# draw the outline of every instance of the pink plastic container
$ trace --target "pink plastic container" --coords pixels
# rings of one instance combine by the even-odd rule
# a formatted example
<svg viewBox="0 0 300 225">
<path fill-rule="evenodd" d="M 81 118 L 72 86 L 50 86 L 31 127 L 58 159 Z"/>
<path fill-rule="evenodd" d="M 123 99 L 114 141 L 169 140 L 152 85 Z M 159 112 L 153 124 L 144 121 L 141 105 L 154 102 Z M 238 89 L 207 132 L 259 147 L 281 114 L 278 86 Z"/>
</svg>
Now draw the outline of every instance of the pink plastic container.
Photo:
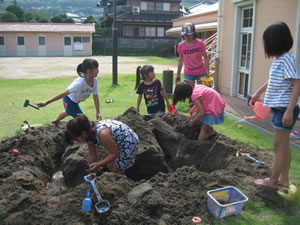
<svg viewBox="0 0 300 225">
<path fill-rule="evenodd" d="M 248 117 L 244 116 L 244 120 L 251 120 L 258 119 L 263 120 L 267 117 L 271 110 L 271 108 L 267 107 L 264 106 L 264 103 L 262 99 L 258 99 L 260 100 L 256 101 L 254 105 L 250 104 L 251 108 L 252 107 L 255 114 L 254 116 Z"/>
</svg>

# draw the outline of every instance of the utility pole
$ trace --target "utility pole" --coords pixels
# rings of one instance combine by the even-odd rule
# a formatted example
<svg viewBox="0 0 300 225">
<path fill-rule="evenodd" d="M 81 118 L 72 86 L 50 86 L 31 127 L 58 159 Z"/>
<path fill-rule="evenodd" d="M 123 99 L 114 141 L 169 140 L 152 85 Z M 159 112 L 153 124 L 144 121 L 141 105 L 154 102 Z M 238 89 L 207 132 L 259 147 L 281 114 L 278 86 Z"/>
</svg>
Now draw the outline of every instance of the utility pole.
<svg viewBox="0 0 300 225">
<path fill-rule="evenodd" d="M 118 51 L 117 53 L 118 45 L 118 31 L 116 27 L 116 0 L 113 0 L 113 27 L 112 31 L 113 47 L 113 54 L 112 59 L 113 63 L 112 67 L 113 65 L 112 71 L 113 69 L 113 83 L 114 85 L 118 83 Z"/>
</svg>

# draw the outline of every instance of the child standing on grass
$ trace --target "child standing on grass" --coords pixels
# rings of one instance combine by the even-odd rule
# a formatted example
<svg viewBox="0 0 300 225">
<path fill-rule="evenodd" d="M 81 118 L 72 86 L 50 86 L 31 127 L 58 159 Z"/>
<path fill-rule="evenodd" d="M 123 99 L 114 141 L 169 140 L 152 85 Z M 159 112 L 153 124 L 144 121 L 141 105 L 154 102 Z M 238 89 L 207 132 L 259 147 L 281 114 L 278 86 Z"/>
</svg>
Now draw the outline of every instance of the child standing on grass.
<svg viewBox="0 0 300 225">
<path fill-rule="evenodd" d="M 300 76 L 297 70 L 296 61 L 293 55 L 288 51 L 292 48 L 293 40 L 289 28 L 284 22 L 278 22 L 270 26 L 264 31 L 263 36 L 264 50 L 267 57 L 274 57 L 270 70 L 269 76 L 269 80 L 255 92 L 249 104 L 254 104 L 259 99 L 261 94 L 266 91 L 266 94 L 264 100 L 264 105 L 271 108 L 273 112 L 272 124 L 274 129 L 274 156 L 271 177 L 262 179 L 255 179 L 255 184 L 262 186 L 276 187 L 278 185 L 289 186 L 289 177 L 288 177 L 291 159 L 291 155 L 289 145 L 289 135 L 298 117 L 299 112 L 299 108 L 297 105 L 300 89 Z"/>
<path fill-rule="evenodd" d="M 180 76 L 183 63 L 184 63 L 184 81 L 190 84 L 190 85 L 194 86 L 196 80 L 199 85 L 201 82 L 201 78 L 209 75 L 209 62 L 208 57 L 206 51 L 206 47 L 205 43 L 201 40 L 196 38 L 195 26 L 191 23 L 185 23 L 182 27 L 181 35 L 184 40 L 179 43 L 177 50 L 179 54 L 178 66 L 177 70 L 176 83 L 180 82 Z M 203 59 L 204 56 L 204 61 Z"/>
<path fill-rule="evenodd" d="M 74 80 L 68 87 L 66 90 L 45 102 L 37 103 L 38 107 L 44 107 L 50 103 L 63 98 L 63 103 L 65 111 L 61 112 L 56 119 L 51 122 L 54 124 L 58 124 L 61 120 L 70 115 L 70 116 L 74 117 L 78 115 L 83 113 L 79 105 L 80 102 L 85 101 L 92 93 L 93 95 L 94 102 L 96 109 L 96 120 L 101 119 L 99 107 L 98 89 L 98 85 L 97 76 L 99 71 L 98 68 L 99 65 L 97 61 L 93 59 L 85 59 L 82 63 L 78 65 L 77 70 L 79 77 Z"/>
<path fill-rule="evenodd" d="M 224 111 L 226 103 L 224 99 L 220 95 L 219 93 L 212 88 L 204 85 L 197 85 L 193 88 L 190 84 L 186 83 L 178 83 L 175 88 L 173 98 L 173 105 L 175 105 L 180 101 L 184 101 L 191 98 L 192 102 L 192 107 L 196 107 L 197 109 L 192 115 L 190 123 L 189 121 L 189 126 L 193 126 L 195 124 L 201 124 L 201 129 L 199 134 L 198 141 L 203 141 L 216 134 L 216 133 L 211 126 L 213 125 L 220 124 L 224 122 Z"/>
<path fill-rule="evenodd" d="M 137 110 L 139 113 L 140 109 L 140 104 L 142 99 L 142 95 L 144 95 L 145 102 L 147 107 L 147 113 L 148 115 L 157 116 L 162 116 L 165 112 L 165 104 L 164 100 L 166 101 L 168 109 L 170 107 L 169 100 L 164 88 L 162 87 L 161 82 L 157 79 L 155 79 L 154 67 L 150 65 L 144 65 L 143 67 L 139 66 L 136 71 L 136 83 L 135 90 L 137 89 L 136 93 L 138 94 L 137 105 Z M 141 84 L 140 81 L 140 77 L 142 77 L 143 82 Z"/>
</svg>

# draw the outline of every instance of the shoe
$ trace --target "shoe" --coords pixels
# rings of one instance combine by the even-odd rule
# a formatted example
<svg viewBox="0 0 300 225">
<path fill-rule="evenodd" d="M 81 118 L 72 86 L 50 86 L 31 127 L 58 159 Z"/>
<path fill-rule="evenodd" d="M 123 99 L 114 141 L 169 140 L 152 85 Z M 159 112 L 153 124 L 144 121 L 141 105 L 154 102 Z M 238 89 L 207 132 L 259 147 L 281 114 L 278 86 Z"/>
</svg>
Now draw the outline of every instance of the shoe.
<svg viewBox="0 0 300 225">
<path fill-rule="evenodd" d="M 293 133 L 297 135 L 300 135 L 300 130 L 294 130 Z"/>
<path fill-rule="evenodd" d="M 293 133 L 290 133 L 290 138 L 299 139 L 300 139 L 300 133 L 298 134 L 294 133 L 296 132 L 291 132 Z"/>
</svg>

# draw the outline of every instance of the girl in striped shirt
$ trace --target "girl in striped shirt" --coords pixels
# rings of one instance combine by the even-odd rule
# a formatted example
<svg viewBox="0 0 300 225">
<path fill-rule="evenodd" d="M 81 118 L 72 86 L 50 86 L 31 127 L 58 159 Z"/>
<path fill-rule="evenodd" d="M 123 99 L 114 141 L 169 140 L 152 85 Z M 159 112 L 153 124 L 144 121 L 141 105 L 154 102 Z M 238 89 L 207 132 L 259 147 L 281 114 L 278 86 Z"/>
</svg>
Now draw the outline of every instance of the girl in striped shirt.
<svg viewBox="0 0 300 225">
<path fill-rule="evenodd" d="M 262 93 L 266 91 L 264 101 L 264 105 L 271 108 L 273 112 L 272 125 L 274 129 L 274 158 L 271 176 L 263 179 L 257 179 L 254 181 L 256 185 L 272 187 L 276 187 L 280 185 L 287 187 L 289 186 L 289 177 L 288 177 L 291 159 L 291 155 L 289 147 L 289 135 L 298 117 L 299 112 L 299 108 L 297 104 L 300 90 L 300 76 L 297 70 L 296 61 L 293 55 L 288 51 L 292 48 L 293 42 L 290 30 L 284 22 L 278 22 L 268 27 L 263 34 L 263 39 L 265 55 L 269 58 L 274 57 L 270 70 L 269 76 L 269 80 L 255 92 L 249 104 L 254 104 L 258 99 Z"/>
</svg>

